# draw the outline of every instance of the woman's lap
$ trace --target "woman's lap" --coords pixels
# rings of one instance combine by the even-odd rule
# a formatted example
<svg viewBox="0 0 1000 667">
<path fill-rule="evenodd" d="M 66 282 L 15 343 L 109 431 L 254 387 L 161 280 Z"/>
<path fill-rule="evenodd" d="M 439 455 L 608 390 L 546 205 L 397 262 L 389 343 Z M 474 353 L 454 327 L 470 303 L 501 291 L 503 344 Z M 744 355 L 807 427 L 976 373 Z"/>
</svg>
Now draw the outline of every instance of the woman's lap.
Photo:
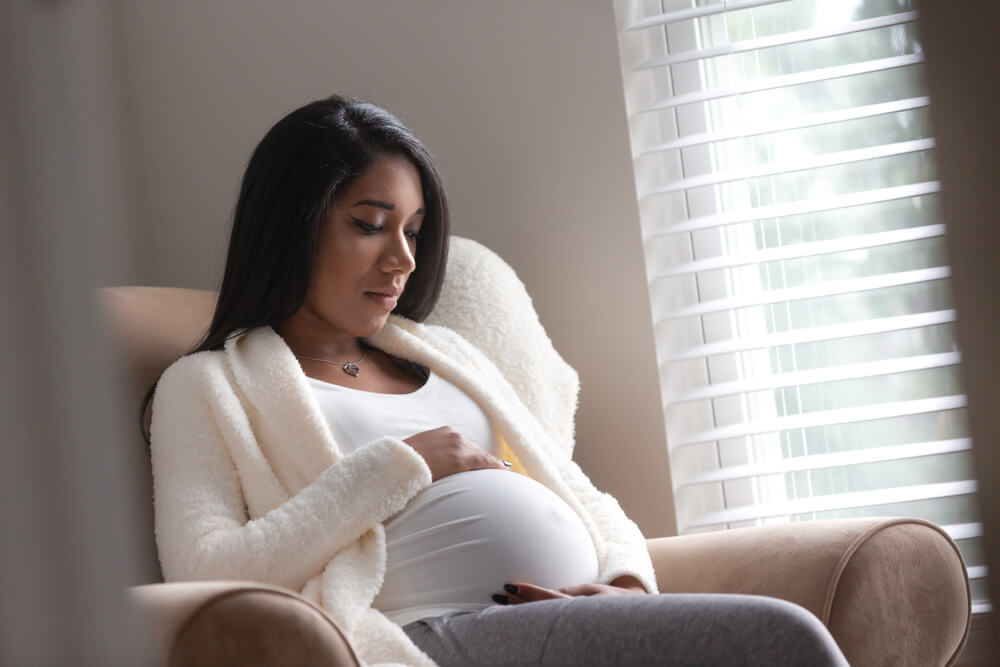
<svg viewBox="0 0 1000 667">
<path fill-rule="evenodd" d="M 457 612 L 408 624 L 404 629 L 410 639 L 442 666 L 497 665 L 711 665 L 756 666 L 807 665 L 814 667 L 847 665 L 830 635 L 816 617 L 797 605 L 771 598 L 738 595 L 645 595 L 584 597 L 487 608 L 479 612 Z"/>
</svg>

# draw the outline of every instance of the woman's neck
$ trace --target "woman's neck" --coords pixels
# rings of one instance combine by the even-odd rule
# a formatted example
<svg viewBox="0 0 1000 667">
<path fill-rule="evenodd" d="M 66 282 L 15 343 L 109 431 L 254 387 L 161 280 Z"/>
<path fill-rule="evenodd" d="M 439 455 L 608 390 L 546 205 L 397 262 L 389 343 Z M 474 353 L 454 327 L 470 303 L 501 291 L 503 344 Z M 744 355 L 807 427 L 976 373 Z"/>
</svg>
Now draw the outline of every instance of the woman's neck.
<svg viewBox="0 0 1000 667">
<path fill-rule="evenodd" d="M 340 363 L 355 361 L 363 354 L 364 346 L 359 338 L 349 333 L 316 323 L 305 322 L 294 316 L 276 328 L 278 332 L 295 355 L 319 358 Z"/>
</svg>

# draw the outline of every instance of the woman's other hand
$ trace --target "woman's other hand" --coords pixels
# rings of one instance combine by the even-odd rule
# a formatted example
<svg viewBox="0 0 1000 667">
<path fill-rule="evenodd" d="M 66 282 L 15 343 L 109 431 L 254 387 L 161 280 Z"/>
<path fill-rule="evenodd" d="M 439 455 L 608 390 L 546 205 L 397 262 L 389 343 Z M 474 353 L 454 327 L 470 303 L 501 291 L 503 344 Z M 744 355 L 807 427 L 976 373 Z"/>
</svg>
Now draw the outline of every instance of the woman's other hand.
<svg viewBox="0 0 1000 667">
<path fill-rule="evenodd" d="M 502 461 L 467 440 L 448 425 L 419 433 L 403 440 L 424 459 L 431 471 L 433 481 L 456 473 L 480 469 L 506 469 Z"/>
<path fill-rule="evenodd" d="M 521 583 L 505 584 L 504 593 L 493 596 L 494 601 L 500 604 L 518 604 L 544 600 L 588 596 L 629 595 L 648 593 L 635 577 L 621 577 L 608 584 L 583 584 L 565 587 L 555 590 L 527 583 Z"/>
</svg>

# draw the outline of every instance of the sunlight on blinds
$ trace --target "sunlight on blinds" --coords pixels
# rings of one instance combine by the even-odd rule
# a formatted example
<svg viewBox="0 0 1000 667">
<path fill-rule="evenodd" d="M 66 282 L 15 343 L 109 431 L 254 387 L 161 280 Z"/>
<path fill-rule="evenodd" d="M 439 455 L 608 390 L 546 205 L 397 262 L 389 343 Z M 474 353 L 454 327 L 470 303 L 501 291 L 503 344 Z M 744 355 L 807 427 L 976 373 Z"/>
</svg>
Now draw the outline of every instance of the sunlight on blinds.
<svg viewBox="0 0 1000 667">
<path fill-rule="evenodd" d="M 970 452 L 945 249 L 946 220 L 942 219 L 916 6 L 912 0 L 797 0 L 767 1 L 617 0 L 621 52 L 678 519 L 682 533 L 775 522 L 884 515 L 922 517 L 943 526 L 957 542 L 969 566 L 977 612 L 988 608 L 981 534 L 975 507 L 976 484 Z"/>
</svg>

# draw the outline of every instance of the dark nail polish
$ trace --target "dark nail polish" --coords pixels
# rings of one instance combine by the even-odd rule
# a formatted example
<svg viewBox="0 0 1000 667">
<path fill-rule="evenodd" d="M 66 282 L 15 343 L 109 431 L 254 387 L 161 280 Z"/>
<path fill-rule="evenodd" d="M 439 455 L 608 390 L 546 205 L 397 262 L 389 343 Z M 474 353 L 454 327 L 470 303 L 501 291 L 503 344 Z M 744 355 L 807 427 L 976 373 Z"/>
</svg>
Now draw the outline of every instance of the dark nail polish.
<svg viewBox="0 0 1000 667">
<path fill-rule="evenodd" d="M 507 592 L 514 595 L 518 595 L 519 591 L 518 587 L 512 584 L 504 584 L 503 588 Z"/>
<path fill-rule="evenodd" d="M 492 599 L 497 603 L 503 605 L 509 604 L 509 600 L 507 596 L 499 594 L 493 594 Z"/>
</svg>

